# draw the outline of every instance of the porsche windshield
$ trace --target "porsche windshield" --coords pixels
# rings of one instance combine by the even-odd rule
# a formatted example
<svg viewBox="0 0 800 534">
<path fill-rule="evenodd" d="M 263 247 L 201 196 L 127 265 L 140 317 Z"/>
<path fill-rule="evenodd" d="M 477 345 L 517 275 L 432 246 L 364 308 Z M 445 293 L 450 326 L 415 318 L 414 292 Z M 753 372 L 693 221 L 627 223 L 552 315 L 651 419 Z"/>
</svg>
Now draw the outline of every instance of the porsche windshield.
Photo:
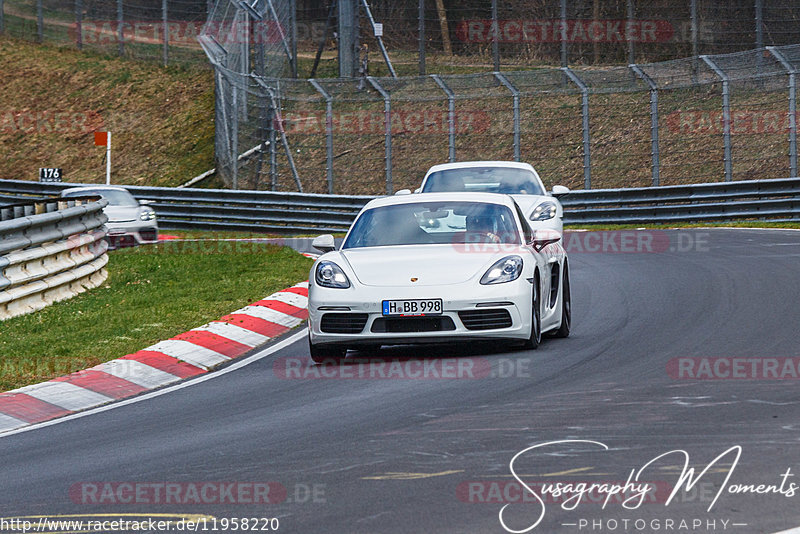
<svg viewBox="0 0 800 534">
<path fill-rule="evenodd" d="M 452 192 L 456 191 L 477 192 L 486 192 L 508 194 L 545 195 L 538 179 L 530 170 L 518 168 L 500 167 L 474 167 L 472 168 L 448 169 L 431 173 L 426 180 L 422 192 Z"/>
<path fill-rule="evenodd" d="M 486 242 L 493 243 L 516 244 L 521 243 L 516 221 L 511 210 L 505 206 L 497 204 L 456 201 L 450 202 L 437 201 L 400 204 L 373 208 L 364 212 L 355 223 L 343 246 L 344 249 L 377 246 L 470 243 Z"/>
</svg>

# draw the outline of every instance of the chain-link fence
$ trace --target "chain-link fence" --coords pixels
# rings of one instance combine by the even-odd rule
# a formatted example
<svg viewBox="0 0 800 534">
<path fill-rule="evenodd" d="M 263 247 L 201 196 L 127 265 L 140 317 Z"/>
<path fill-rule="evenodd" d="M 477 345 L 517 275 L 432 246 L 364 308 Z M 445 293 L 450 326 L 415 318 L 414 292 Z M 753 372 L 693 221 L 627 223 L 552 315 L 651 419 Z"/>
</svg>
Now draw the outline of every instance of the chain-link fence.
<svg viewBox="0 0 800 534">
<path fill-rule="evenodd" d="M 216 64 L 216 74 L 230 90 L 218 93 L 217 105 L 229 122 L 217 125 L 217 136 L 229 136 L 217 146 L 238 147 L 216 152 L 225 181 L 240 188 L 308 191 L 354 194 L 374 194 L 418 187 L 427 168 L 439 162 L 473 160 L 521 160 L 534 164 L 548 185 L 561 184 L 574 188 L 627 187 L 797 176 L 796 69 L 800 69 L 800 44 L 722 55 L 702 56 L 664 62 L 605 68 L 548 68 L 463 75 L 302 80 L 259 77 Z"/>
<path fill-rule="evenodd" d="M 352 2 L 359 8 L 356 13 L 361 42 L 369 45 L 372 68 L 376 75 L 386 73 L 366 8 L 381 25 L 382 37 L 396 70 L 404 74 L 441 72 L 444 66 L 476 67 L 497 70 L 510 66 L 541 64 L 545 65 L 610 64 L 660 61 L 680 57 L 734 52 L 774 45 L 786 45 L 800 42 L 800 3 L 784 0 L 554 0 L 538 2 L 527 0 L 393 0 L 295 0 L 297 5 L 297 38 L 301 52 L 311 53 L 323 41 L 330 51 L 335 47 L 333 31 L 337 28 L 338 4 Z"/>
<path fill-rule="evenodd" d="M 507 67 L 545 65 L 612 64 L 657 61 L 704 54 L 728 53 L 766 46 L 779 46 L 800 42 L 800 3 L 785 0 L 552 0 L 537 2 L 522 0 L 281 0 L 269 2 L 285 25 L 262 28 L 264 35 L 286 34 L 292 54 L 299 48 L 300 67 L 293 65 L 289 73 L 304 77 L 338 71 L 337 47 L 343 23 L 354 32 L 357 47 L 362 44 L 374 75 L 389 74 L 375 37 L 376 23 L 395 70 L 406 75 L 446 71 L 451 67 L 500 70 Z M 207 19 L 220 22 L 235 3 L 211 0 L 0 0 L 0 32 L 16 37 L 165 62 L 204 60 L 196 39 Z M 259 1 L 239 1 L 239 8 L 257 13 Z M 353 20 L 339 21 L 344 4 Z M 317 51 L 323 52 L 315 70 L 312 64 Z"/>
<path fill-rule="evenodd" d="M 196 39 L 213 10 L 214 0 L 111 0 L 0 0 L 0 33 L 17 38 L 59 45 L 73 46 L 83 50 L 89 50 L 131 58 L 159 61 L 164 64 L 188 62 L 207 64 L 207 60 Z"/>
</svg>

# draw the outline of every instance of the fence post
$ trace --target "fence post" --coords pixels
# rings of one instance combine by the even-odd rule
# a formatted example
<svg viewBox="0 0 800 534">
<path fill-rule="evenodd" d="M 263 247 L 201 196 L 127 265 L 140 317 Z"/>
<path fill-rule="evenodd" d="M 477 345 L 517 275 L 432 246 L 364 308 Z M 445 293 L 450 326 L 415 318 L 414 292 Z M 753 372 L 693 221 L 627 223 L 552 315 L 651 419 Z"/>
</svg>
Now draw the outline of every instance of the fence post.
<svg viewBox="0 0 800 534">
<path fill-rule="evenodd" d="M 513 138 L 514 160 L 518 162 L 520 161 L 520 112 L 519 101 L 520 91 L 501 73 L 497 71 L 493 73 L 496 79 L 512 93 L 513 105 Z"/>
<path fill-rule="evenodd" d="M 426 53 L 425 30 L 425 0 L 419 0 L 418 15 L 418 38 L 419 56 L 418 60 L 419 64 L 419 75 L 423 77 L 426 73 Z"/>
<path fill-rule="evenodd" d="M 277 188 L 278 177 L 277 164 L 277 152 L 275 124 L 275 111 L 271 103 L 270 104 L 268 110 L 269 138 L 270 154 L 270 189 L 274 192 Z"/>
<path fill-rule="evenodd" d="M 4 15 L 4 0 L 0 0 L 0 34 L 2 34 L 5 32 Z"/>
<path fill-rule="evenodd" d="M 581 90 L 582 96 L 582 119 L 583 139 L 584 161 L 583 165 L 584 171 L 584 189 L 591 189 L 591 166 L 590 143 L 589 118 L 589 102 L 588 98 L 589 94 L 588 88 L 578 76 L 568 67 L 563 67 L 561 69 L 572 82 Z"/>
<path fill-rule="evenodd" d="M 357 68 L 356 51 L 356 35 L 357 31 L 356 26 L 357 7 L 356 0 L 337 0 L 338 16 L 338 47 L 339 77 L 354 77 Z"/>
<path fill-rule="evenodd" d="M 296 0 L 289 0 L 290 4 L 289 8 L 290 20 L 290 48 L 291 52 L 290 65 L 293 78 L 298 78 L 297 49 L 297 5 Z"/>
<path fill-rule="evenodd" d="M 232 190 L 239 190 L 238 178 L 239 156 L 238 139 L 239 131 L 238 92 L 235 87 L 232 87 L 231 98 L 231 103 L 232 111 L 229 116 L 232 122 L 231 127 L 231 142 L 232 164 Z"/>
<path fill-rule="evenodd" d="M 787 70 L 789 77 L 789 135 L 790 177 L 797 177 L 797 117 L 796 100 L 797 96 L 796 91 L 796 77 L 797 71 L 794 67 L 779 50 L 771 46 L 766 47 L 770 52 L 782 65 Z"/>
<path fill-rule="evenodd" d="M 267 92 L 269 96 L 275 119 L 273 122 L 277 123 L 279 130 L 282 143 L 294 180 L 299 192 L 303 192 L 302 184 L 300 180 L 288 141 L 283 124 L 283 120 L 280 111 L 276 91 L 271 87 L 261 78 L 251 74 L 251 78 Z"/>
<path fill-rule="evenodd" d="M 42 0 L 36 0 L 37 24 L 37 39 L 40 44 L 43 40 L 43 11 Z"/>
<path fill-rule="evenodd" d="M 316 90 L 322 95 L 326 102 L 326 170 L 328 186 L 328 193 L 332 195 L 334 191 L 333 182 L 333 129 L 332 106 L 332 96 L 314 79 L 309 79 L 309 81 Z"/>
<path fill-rule="evenodd" d="M 79 50 L 82 50 L 82 21 L 83 9 L 82 0 L 75 0 L 75 11 L 76 33 L 76 45 Z"/>
<path fill-rule="evenodd" d="M 763 0 L 755 0 L 755 8 L 756 40 L 756 48 L 760 49 L 764 47 L 763 32 Z M 760 53 L 756 55 L 757 71 L 760 75 L 762 71 L 763 58 Z"/>
<path fill-rule="evenodd" d="M 635 63 L 635 51 L 634 42 L 626 30 L 626 38 L 628 46 L 628 63 L 631 64 Z M 628 23 L 632 25 L 634 18 L 634 9 L 633 0 L 626 0 L 627 15 L 627 19 Z"/>
<path fill-rule="evenodd" d="M 657 84 L 636 64 L 630 64 L 629 67 L 633 72 L 649 86 L 650 98 L 651 134 L 652 179 L 652 186 L 660 186 L 660 161 L 659 138 L 658 90 Z"/>
<path fill-rule="evenodd" d="M 123 16 L 123 0 L 117 0 L 117 27 L 118 49 L 118 54 L 121 58 L 124 54 L 124 42 L 123 23 L 124 23 Z"/>
<path fill-rule="evenodd" d="M 166 67 L 168 64 L 168 47 L 169 43 L 168 30 L 168 19 L 167 0 L 162 0 L 162 12 L 163 34 L 163 65 Z"/>
<path fill-rule="evenodd" d="M 434 74 L 430 76 L 442 90 L 446 93 L 448 100 L 448 117 L 449 147 L 449 162 L 456 162 L 455 147 L 455 94 L 438 75 Z"/>
<path fill-rule="evenodd" d="M 697 74 L 699 70 L 698 58 L 699 54 L 698 31 L 697 4 L 697 0 L 691 0 L 690 5 L 691 43 L 692 41 L 692 57 L 693 81 L 697 84 Z"/>
<path fill-rule="evenodd" d="M 732 176 L 731 142 L 730 131 L 730 100 L 729 79 L 722 69 L 721 70 L 708 55 L 703 55 L 699 57 L 712 69 L 722 82 L 723 110 L 723 126 L 724 148 L 725 181 L 732 181 Z"/>
<path fill-rule="evenodd" d="M 499 28 L 497 0 L 491 0 L 492 30 L 492 50 L 494 71 L 500 71 L 499 43 L 498 38 Z"/>
<path fill-rule="evenodd" d="M 385 162 L 386 184 L 386 194 L 391 195 L 393 191 L 392 176 L 392 145 L 391 122 L 391 106 L 390 95 L 382 87 L 374 77 L 366 76 L 369 83 L 380 93 L 384 100 L 385 140 Z"/>
<path fill-rule="evenodd" d="M 561 67 L 563 68 L 567 67 L 568 63 L 567 42 L 566 38 L 567 30 L 567 9 L 566 0 L 560 0 L 560 21 L 561 25 L 559 34 L 559 38 L 561 43 L 560 55 Z"/>
</svg>

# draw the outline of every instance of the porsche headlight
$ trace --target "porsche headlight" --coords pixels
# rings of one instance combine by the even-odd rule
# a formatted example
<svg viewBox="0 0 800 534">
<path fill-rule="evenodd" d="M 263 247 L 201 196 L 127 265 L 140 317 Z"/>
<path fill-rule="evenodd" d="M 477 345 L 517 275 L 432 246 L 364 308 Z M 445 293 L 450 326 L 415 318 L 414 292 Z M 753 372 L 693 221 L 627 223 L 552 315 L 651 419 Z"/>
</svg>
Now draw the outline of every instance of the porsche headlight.
<svg viewBox="0 0 800 534">
<path fill-rule="evenodd" d="M 156 214 L 154 210 L 148 208 L 146 209 L 142 209 L 140 212 L 140 220 L 142 221 L 146 221 L 155 220 L 156 218 Z"/>
<path fill-rule="evenodd" d="M 317 266 L 315 272 L 315 281 L 319 286 L 331 288 L 350 288 L 350 283 L 347 277 L 341 268 L 336 264 L 330 261 L 322 261 Z"/>
<path fill-rule="evenodd" d="M 505 283 L 515 280 L 521 275 L 523 267 L 523 261 L 521 257 L 515 255 L 503 258 L 490 267 L 480 280 L 480 284 L 485 285 Z"/>
<path fill-rule="evenodd" d="M 557 207 L 555 203 L 550 201 L 545 201 L 535 207 L 530 216 L 530 220 L 535 221 L 542 221 L 551 219 L 556 216 L 557 212 Z"/>
</svg>

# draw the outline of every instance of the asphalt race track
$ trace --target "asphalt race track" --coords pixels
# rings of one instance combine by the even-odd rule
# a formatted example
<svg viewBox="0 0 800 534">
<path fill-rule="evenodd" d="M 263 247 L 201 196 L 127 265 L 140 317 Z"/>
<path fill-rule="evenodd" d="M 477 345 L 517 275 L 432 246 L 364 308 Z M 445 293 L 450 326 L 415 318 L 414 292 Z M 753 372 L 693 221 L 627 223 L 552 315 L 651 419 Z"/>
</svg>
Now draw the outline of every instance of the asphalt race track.
<svg viewBox="0 0 800 534">
<path fill-rule="evenodd" d="M 279 532 L 306 533 L 503 533 L 499 512 L 510 530 L 526 530 L 545 512 L 534 533 L 691 532 L 771 533 L 800 526 L 800 399 L 797 364 L 800 355 L 800 232 L 776 230 L 689 229 L 654 233 L 659 250 L 613 251 L 619 238 L 574 234 L 568 246 L 572 276 L 573 332 L 569 339 L 547 339 L 537 351 L 515 352 L 493 344 L 439 348 L 393 347 L 382 351 L 383 360 L 345 365 L 342 370 L 309 368 L 305 337 L 286 347 L 235 370 L 159 396 L 0 439 L 0 509 L 4 518 L 68 515 L 102 519 L 202 515 L 217 518 L 279 518 Z M 518 452 L 535 445 L 545 445 L 524 453 L 514 464 L 515 472 L 540 495 L 542 484 L 624 484 L 630 472 L 665 454 L 643 470 L 640 480 L 656 485 L 637 508 L 597 487 L 580 501 L 548 495 L 543 506 L 510 475 L 509 463 Z M 685 466 L 680 450 L 687 452 L 689 466 L 708 471 L 691 490 L 682 489 L 669 504 L 665 503 Z M 268 503 L 251 504 L 257 494 L 269 483 Z M 153 488 L 172 483 L 172 500 Z M 563 439 L 594 441 L 552 444 Z M 206 484 L 206 495 L 191 493 Z M 371 354 L 349 353 L 362 360 Z"/>
</svg>

